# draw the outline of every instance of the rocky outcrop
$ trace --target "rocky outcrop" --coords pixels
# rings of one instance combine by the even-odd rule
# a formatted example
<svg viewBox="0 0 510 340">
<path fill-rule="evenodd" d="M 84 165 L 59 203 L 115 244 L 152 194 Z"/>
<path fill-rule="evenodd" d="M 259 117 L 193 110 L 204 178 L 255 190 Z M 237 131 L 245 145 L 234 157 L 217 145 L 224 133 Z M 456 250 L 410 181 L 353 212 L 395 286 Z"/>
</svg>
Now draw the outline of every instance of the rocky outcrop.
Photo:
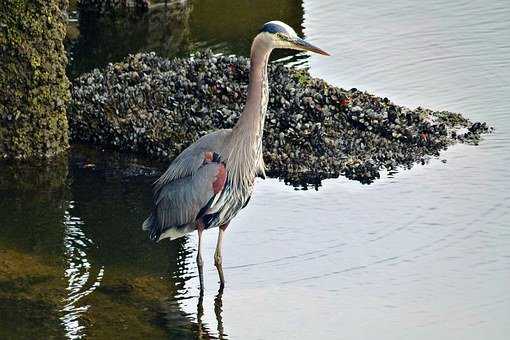
<svg viewBox="0 0 510 340">
<path fill-rule="evenodd" d="M 306 71 L 292 70 L 282 66 L 270 65 L 270 99 L 264 134 L 264 157 L 269 175 L 281 178 L 294 185 L 320 184 L 321 179 L 342 175 L 367 184 L 379 177 L 380 170 L 407 167 L 435 156 L 450 145 L 459 142 L 477 143 L 482 133 L 490 131 L 485 123 L 473 123 L 459 114 L 444 111 L 436 112 L 422 108 L 410 109 L 396 105 L 386 98 L 380 98 L 355 89 L 347 90 L 332 86 L 322 80 L 311 78 Z M 215 56 L 208 52 L 194 55 L 189 58 L 169 60 L 160 58 L 153 54 L 140 54 L 128 57 L 124 62 L 112 64 L 101 70 L 97 69 L 76 79 L 73 86 L 70 110 L 70 125 L 72 140 L 141 153 L 170 160 L 196 139 L 214 129 L 229 128 L 235 124 L 244 104 L 247 90 L 249 62 L 246 58 L 238 57 Z"/>
<path fill-rule="evenodd" d="M 68 129 L 66 111 L 69 98 L 69 83 L 65 73 L 67 59 L 62 42 L 66 33 L 63 10 L 67 7 L 67 0 L 37 0 L 31 1 L 11 0 L 3 2 L 0 8 L 0 158 L 15 158 L 20 159 L 36 157 L 48 157 L 62 152 L 68 148 Z"/>
</svg>

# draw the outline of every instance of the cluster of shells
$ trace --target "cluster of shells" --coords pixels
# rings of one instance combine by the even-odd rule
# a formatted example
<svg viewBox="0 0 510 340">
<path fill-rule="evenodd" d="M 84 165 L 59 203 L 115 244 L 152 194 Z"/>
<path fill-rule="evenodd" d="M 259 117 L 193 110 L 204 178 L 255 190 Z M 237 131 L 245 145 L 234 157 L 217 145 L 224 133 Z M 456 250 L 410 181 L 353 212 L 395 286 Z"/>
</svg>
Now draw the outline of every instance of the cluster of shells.
<svg viewBox="0 0 510 340">
<path fill-rule="evenodd" d="M 410 109 L 395 105 L 386 98 L 380 98 L 355 89 L 347 90 L 332 86 L 322 80 L 311 78 L 307 71 L 290 69 L 273 63 L 269 68 L 270 97 L 264 132 L 264 157 L 268 176 L 278 177 L 295 186 L 318 185 L 322 179 L 342 176 L 368 184 L 380 176 L 381 170 L 393 170 L 422 162 L 439 155 L 440 151 L 457 142 L 477 143 L 482 135 L 490 130 L 485 123 L 472 123 L 459 114 L 442 111 L 436 112 L 422 108 Z M 69 116 L 72 141 L 80 143 L 89 143 L 152 156 L 161 159 L 172 159 L 191 143 L 212 130 L 232 127 L 238 119 L 246 98 L 250 62 L 246 58 L 214 55 L 210 52 L 201 52 L 184 59 L 167 60 L 150 53 L 129 56 L 123 61 L 83 75 L 74 81 Z"/>
</svg>

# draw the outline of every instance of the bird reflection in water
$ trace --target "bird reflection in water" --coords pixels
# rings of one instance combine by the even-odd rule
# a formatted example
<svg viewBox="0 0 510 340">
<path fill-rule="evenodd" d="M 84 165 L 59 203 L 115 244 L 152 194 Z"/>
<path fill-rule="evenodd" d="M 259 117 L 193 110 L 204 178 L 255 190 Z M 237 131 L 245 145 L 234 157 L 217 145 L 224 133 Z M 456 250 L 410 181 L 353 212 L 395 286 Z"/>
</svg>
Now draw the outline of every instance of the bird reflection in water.
<svg viewBox="0 0 510 340">
<path fill-rule="evenodd" d="M 223 305 L 223 299 L 222 301 L 223 293 L 223 287 L 220 287 L 218 293 L 215 298 L 214 301 L 214 306 L 215 314 L 217 322 L 217 328 L 220 338 L 224 338 L 224 330 L 222 317 Z"/>
<path fill-rule="evenodd" d="M 223 321 L 222 317 L 223 305 L 223 294 L 224 288 L 220 287 L 217 294 L 214 299 L 214 313 L 216 318 L 217 324 L 217 335 L 219 339 L 226 339 L 226 335 L 224 332 Z M 201 286 L 197 306 L 197 314 L 198 336 L 201 337 L 206 335 L 210 335 L 207 333 L 209 332 L 206 325 L 202 319 L 204 315 L 204 306 L 203 308 L 204 293 L 203 286 Z"/>
<path fill-rule="evenodd" d="M 199 275 L 195 274 L 196 266 L 195 268 L 194 254 L 197 245 L 191 237 L 188 242 L 180 244 L 185 248 L 180 249 L 176 258 L 177 264 L 173 272 L 171 281 L 175 284 L 176 294 L 162 302 L 162 312 L 166 327 L 169 331 L 170 335 L 179 338 L 201 338 L 208 339 L 212 338 L 227 339 L 224 328 L 223 311 L 223 300 L 224 286 L 220 286 L 214 297 L 205 290 L 203 271 L 199 271 Z M 214 318 L 212 318 L 211 311 L 214 311 Z M 205 276 L 209 279 L 209 274 Z"/>
</svg>

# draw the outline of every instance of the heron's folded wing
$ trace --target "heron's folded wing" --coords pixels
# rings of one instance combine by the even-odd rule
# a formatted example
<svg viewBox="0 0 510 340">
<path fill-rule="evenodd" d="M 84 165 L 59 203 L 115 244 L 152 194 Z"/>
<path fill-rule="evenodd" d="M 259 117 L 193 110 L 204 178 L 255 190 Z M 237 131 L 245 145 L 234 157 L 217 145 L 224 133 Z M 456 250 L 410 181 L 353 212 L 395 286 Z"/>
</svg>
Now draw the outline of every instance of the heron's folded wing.
<svg viewBox="0 0 510 340">
<path fill-rule="evenodd" d="M 163 186 L 175 180 L 195 174 L 203 164 L 204 158 L 204 154 L 207 152 L 215 152 L 223 156 L 220 151 L 226 139 L 231 133 L 230 128 L 213 132 L 202 137 L 193 144 L 188 147 L 176 157 L 165 172 L 154 184 L 154 195 L 156 197 Z"/>
<path fill-rule="evenodd" d="M 156 206 L 155 210 L 159 228 L 161 232 L 169 228 L 190 224 L 195 222 L 199 214 L 208 204 L 218 191 L 218 181 L 224 181 L 225 166 L 221 163 L 217 163 L 213 162 L 200 166 L 198 170 L 192 175 L 172 181 L 161 188 L 155 202 Z"/>
</svg>

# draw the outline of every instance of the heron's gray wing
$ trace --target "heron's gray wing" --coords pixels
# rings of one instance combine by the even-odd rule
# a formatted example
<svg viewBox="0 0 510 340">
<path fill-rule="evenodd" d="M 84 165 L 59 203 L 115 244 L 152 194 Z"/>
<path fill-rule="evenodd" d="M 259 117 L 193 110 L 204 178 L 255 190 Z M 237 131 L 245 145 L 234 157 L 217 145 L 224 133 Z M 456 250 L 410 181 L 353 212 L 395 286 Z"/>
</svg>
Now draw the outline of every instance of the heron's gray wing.
<svg viewBox="0 0 510 340">
<path fill-rule="evenodd" d="M 155 198 L 164 185 L 180 178 L 183 178 L 194 174 L 199 169 L 203 162 L 205 152 L 216 152 L 222 157 L 221 151 L 225 141 L 231 133 L 230 128 L 213 132 L 202 137 L 193 144 L 188 147 L 180 154 L 173 161 L 165 172 L 154 184 L 154 192 Z"/>
<path fill-rule="evenodd" d="M 213 162 L 202 165 L 193 175 L 182 178 L 176 179 L 162 186 L 156 198 L 154 211 L 144 224 L 144 229 L 149 229 L 151 239 L 159 240 L 162 234 L 169 229 L 194 228 L 195 222 L 200 214 L 217 193 L 223 189 L 225 170 L 225 164 Z M 223 182 L 218 187 L 218 180 Z"/>
</svg>

